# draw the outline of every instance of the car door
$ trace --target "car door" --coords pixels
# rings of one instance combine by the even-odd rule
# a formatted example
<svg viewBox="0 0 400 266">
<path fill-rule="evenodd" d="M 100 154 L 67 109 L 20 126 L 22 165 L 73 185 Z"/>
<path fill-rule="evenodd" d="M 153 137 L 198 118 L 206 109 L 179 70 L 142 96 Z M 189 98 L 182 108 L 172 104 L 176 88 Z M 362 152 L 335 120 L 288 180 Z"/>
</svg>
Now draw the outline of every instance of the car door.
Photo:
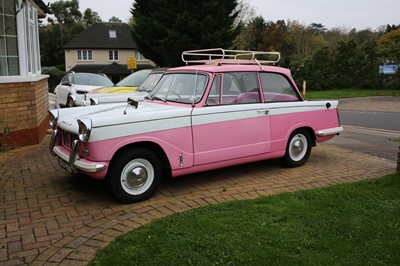
<svg viewBox="0 0 400 266">
<path fill-rule="evenodd" d="M 271 129 L 270 133 L 271 141 L 271 152 L 282 150 L 286 149 L 287 139 L 292 131 L 297 127 L 304 125 L 307 121 L 306 117 L 313 117 L 316 113 L 308 112 L 311 108 L 307 105 L 304 105 L 301 97 L 297 89 L 290 79 L 285 75 L 281 73 L 267 72 L 263 72 L 259 74 L 264 97 L 264 101 L 269 110 L 270 123 Z"/>
<path fill-rule="evenodd" d="M 269 143 L 270 135 L 268 111 L 265 105 L 261 100 L 259 81 L 256 72 L 232 72 L 215 75 L 206 104 L 203 108 L 194 108 L 192 113 L 194 157 L 194 165 L 201 165 L 246 157 L 266 153 L 269 151 Z"/>
</svg>

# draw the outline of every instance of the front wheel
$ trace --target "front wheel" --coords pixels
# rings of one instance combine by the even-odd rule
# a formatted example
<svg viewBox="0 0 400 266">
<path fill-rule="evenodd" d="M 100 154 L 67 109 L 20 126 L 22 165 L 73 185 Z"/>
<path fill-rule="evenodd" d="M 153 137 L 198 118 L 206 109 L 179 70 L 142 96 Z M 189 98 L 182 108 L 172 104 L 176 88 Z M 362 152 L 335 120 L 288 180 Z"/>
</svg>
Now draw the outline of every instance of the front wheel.
<svg viewBox="0 0 400 266">
<path fill-rule="evenodd" d="M 311 138 L 308 132 L 304 130 L 300 130 L 293 132 L 289 138 L 287 146 L 285 155 L 282 159 L 286 166 L 291 167 L 295 167 L 302 166 L 308 159 L 310 155 L 311 151 Z"/>
<path fill-rule="evenodd" d="M 134 148 L 134 150 L 129 150 L 119 155 L 119 157 L 114 161 L 110 167 L 108 179 L 109 178 L 112 192 L 117 199 L 124 203 L 131 203 L 145 200 L 151 197 L 154 193 L 161 179 L 162 169 L 159 159 L 154 153 L 149 150 L 141 148 Z"/>
</svg>

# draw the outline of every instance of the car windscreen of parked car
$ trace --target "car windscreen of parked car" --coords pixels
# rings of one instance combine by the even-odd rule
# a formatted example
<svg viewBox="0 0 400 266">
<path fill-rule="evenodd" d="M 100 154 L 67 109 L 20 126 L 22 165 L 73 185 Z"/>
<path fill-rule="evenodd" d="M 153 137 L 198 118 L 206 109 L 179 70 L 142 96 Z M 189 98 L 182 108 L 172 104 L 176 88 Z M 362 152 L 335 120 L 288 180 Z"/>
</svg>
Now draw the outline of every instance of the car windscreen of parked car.
<svg viewBox="0 0 400 266">
<path fill-rule="evenodd" d="M 112 81 L 105 76 L 101 75 L 96 75 L 84 73 L 80 74 L 81 73 L 76 73 L 72 78 L 72 83 L 77 85 L 81 85 L 100 86 L 113 86 L 113 85 Z"/>
<path fill-rule="evenodd" d="M 123 87 L 139 87 L 145 80 L 152 70 L 151 69 L 147 69 L 145 70 L 141 70 L 134 73 L 130 75 L 123 79 L 114 86 Z"/>
<path fill-rule="evenodd" d="M 145 91 L 149 92 L 153 90 L 153 89 L 161 78 L 164 73 L 164 71 L 155 73 L 154 72 L 149 74 L 149 75 L 142 84 L 139 88 L 138 91 Z"/>
</svg>

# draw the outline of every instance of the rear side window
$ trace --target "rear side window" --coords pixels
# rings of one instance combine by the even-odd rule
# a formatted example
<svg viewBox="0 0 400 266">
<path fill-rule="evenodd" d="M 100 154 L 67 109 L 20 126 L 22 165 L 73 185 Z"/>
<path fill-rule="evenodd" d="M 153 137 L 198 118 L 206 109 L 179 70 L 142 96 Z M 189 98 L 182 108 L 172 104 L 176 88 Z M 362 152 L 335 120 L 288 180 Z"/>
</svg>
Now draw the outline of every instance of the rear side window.
<svg viewBox="0 0 400 266">
<path fill-rule="evenodd" d="M 297 101 L 301 100 L 298 95 L 295 88 L 291 84 L 286 77 L 280 74 L 276 73 L 260 73 L 260 76 L 265 102 L 278 102 L 293 101 Z"/>
</svg>

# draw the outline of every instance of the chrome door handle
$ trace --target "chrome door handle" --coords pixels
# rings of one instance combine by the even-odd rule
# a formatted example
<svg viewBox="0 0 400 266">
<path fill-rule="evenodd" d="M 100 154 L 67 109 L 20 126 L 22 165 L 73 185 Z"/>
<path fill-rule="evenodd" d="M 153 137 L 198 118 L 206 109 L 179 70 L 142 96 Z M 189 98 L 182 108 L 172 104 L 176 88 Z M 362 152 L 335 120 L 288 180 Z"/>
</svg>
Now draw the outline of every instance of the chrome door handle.
<svg viewBox="0 0 400 266">
<path fill-rule="evenodd" d="M 269 113 L 269 109 L 260 109 L 262 110 L 257 110 L 258 113 L 268 115 Z"/>
</svg>

